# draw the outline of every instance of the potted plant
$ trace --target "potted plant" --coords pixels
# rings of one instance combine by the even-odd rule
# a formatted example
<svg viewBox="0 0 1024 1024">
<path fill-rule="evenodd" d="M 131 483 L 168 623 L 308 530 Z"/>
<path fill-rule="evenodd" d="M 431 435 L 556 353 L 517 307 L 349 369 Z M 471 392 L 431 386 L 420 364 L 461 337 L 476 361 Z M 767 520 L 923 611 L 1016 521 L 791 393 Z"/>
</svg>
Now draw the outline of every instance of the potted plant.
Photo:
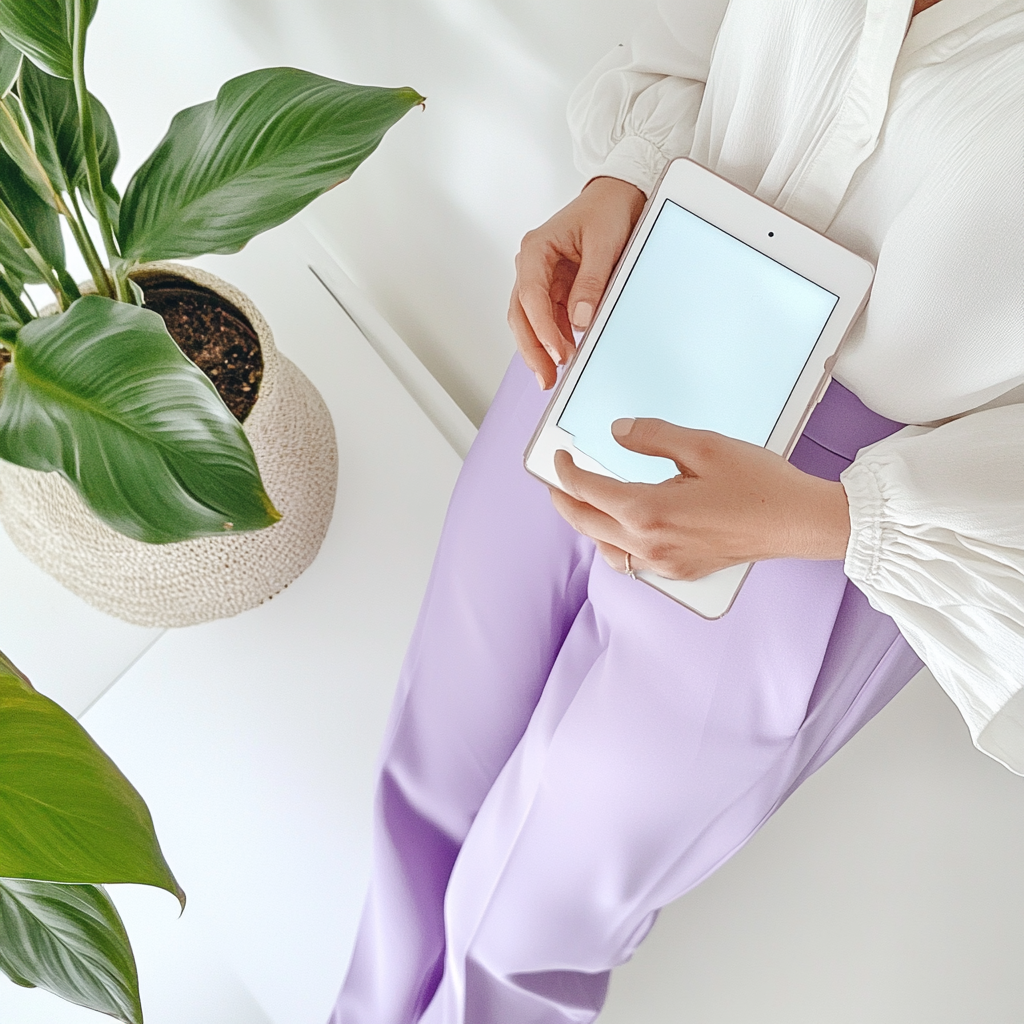
<svg viewBox="0 0 1024 1024">
<path fill-rule="evenodd" d="M 17 547 L 67 586 L 106 611 L 145 625 L 182 625 L 250 608 L 289 583 L 314 557 L 331 515 L 337 471 L 331 419 L 311 384 L 274 348 L 269 330 L 247 297 L 212 276 L 167 260 L 236 252 L 257 234 L 282 223 L 350 174 L 376 148 L 386 131 L 423 98 L 413 90 L 355 86 L 286 67 L 254 71 L 225 83 L 214 100 L 181 111 L 120 197 L 111 180 L 119 152 L 114 127 L 103 105 L 85 88 L 85 34 L 99 0 L 0 0 L 0 518 Z M 64 220 L 92 275 L 88 286 L 78 287 L 67 273 L 60 220 Z M 53 295 L 53 310 L 37 311 L 24 285 L 45 284 Z"/>
<path fill-rule="evenodd" d="M 158 886 L 174 894 L 184 908 L 184 896 L 161 853 L 148 809 L 134 788 L 71 715 L 37 691 L 0 651 L 0 970 L 18 985 L 44 988 L 74 1003 L 109 1014 L 128 1024 L 142 1024 L 142 1015 L 136 966 L 125 928 L 102 883 L 128 882 Z"/>
</svg>

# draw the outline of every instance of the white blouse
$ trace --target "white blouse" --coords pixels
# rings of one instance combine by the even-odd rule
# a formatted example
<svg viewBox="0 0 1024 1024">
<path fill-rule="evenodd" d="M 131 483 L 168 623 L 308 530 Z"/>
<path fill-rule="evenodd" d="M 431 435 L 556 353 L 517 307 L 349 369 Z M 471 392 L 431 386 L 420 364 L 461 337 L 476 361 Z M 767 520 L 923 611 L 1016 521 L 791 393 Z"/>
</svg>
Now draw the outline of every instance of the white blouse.
<svg viewBox="0 0 1024 1024">
<path fill-rule="evenodd" d="M 589 177 L 608 175 L 629 181 L 648 193 L 669 158 L 687 155 L 872 261 L 878 266 L 872 296 L 833 373 L 875 411 L 911 426 L 862 451 L 841 477 L 850 501 L 852 529 L 845 570 L 876 608 L 890 615 L 961 711 L 977 746 L 1020 775 L 1024 767 L 1024 0 L 943 0 L 910 20 L 913 0 L 732 0 L 709 29 L 706 7 L 687 0 L 663 0 L 656 14 L 591 72 L 569 101 L 577 165 Z"/>
</svg>

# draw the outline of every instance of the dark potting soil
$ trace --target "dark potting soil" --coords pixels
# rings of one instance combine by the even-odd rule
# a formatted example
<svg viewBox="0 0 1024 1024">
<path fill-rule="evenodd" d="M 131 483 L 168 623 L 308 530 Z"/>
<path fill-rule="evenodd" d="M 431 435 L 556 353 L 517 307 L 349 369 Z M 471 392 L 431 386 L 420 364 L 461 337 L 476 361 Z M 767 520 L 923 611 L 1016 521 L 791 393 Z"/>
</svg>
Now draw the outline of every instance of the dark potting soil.
<svg viewBox="0 0 1024 1024">
<path fill-rule="evenodd" d="M 263 371 L 262 353 L 257 335 L 246 316 L 232 304 L 207 288 L 170 275 L 145 275 L 140 281 L 145 297 L 145 307 L 158 313 L 163 319 L 171 336 L 182 350 L 209 378 L 229 409 L 239 422 L 244 422 L 257 398 Z M 10 353 L 0 347 L 0 371 L 10 360 Z"/>
<path fill-rule="evenodd" d="M 210 379 L 228 408 L 240 423 L 245 421 L 257 398 L 263 372 L 263 359 L 258 337 L 246 316 L 232 304 L 208 288 L 169 275 L 140 275 L 139 283 L 145 295 L 145 307 L 161 315 L 170 334 L 181 349 Z"/>
</svg>

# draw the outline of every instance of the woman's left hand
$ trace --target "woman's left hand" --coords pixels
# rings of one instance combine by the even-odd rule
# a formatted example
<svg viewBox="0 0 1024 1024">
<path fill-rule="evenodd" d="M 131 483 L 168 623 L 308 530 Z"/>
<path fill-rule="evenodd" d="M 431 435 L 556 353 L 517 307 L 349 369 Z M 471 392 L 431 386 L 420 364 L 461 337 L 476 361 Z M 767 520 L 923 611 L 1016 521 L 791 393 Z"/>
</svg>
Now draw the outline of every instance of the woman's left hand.
<svg viewBox="0 0 1024 1024">
<path fill-rule="evenodd" d="M 554 506 L 574 529 L 594 539 L 600 553 L 614 570 L 625 573 L 627 551 L 634 570 L 648 569 L 665 578 L 693 580 L 730 565 L 771 558 L 844 559 L 850 535 L 849 506 L 843 486 L 802 472 L 778 455 L 760 447 L 711 432 L 684 428 L 656 419 L 620 419 L 611 426 L 618 443 L 635 452 L 668 458 L 677 465 L 680 474 L 659 484 L 626 483 L 578 468 L 566 451 L 556 452 L 555 465 L 565 492 L 551 489 Z"/>
</svg>

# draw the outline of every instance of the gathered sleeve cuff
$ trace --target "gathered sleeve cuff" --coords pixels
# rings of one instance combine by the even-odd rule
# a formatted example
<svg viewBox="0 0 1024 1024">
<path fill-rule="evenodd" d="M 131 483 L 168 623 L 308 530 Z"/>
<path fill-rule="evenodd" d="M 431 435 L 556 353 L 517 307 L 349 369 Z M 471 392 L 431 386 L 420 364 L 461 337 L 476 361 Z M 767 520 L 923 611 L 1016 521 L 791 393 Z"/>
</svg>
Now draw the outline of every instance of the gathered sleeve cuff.
<svg viewBox="0 0 1024 1024">
<path fill-rule="evenodd" d="M 873 607 L 892 617 L 907 640 L 960 710 L 976 746 L 1016 773 L 1024 775 L 1024 405 L 1011 405 L 973 413 L 935 428 L 909 427 L 863 450 L 841 477 L 850 504 L 851 534 L 845 564 L 846 575 L 865 593 Z"/>
<path fill-rule="evenodd" d="M 689 154 L 710 63 L 711 49 L 726 6 L 722 0 L 711 5 L 661 4 L 640 27 L 629 44 L 620 45 L 592 70 L 571 96 L 567 114 L 573 141 L 576 167 L 589 179 L 609 175 L 632 183 L 648 196 L 666 164 L 672 159 Z"/>
</svg>

